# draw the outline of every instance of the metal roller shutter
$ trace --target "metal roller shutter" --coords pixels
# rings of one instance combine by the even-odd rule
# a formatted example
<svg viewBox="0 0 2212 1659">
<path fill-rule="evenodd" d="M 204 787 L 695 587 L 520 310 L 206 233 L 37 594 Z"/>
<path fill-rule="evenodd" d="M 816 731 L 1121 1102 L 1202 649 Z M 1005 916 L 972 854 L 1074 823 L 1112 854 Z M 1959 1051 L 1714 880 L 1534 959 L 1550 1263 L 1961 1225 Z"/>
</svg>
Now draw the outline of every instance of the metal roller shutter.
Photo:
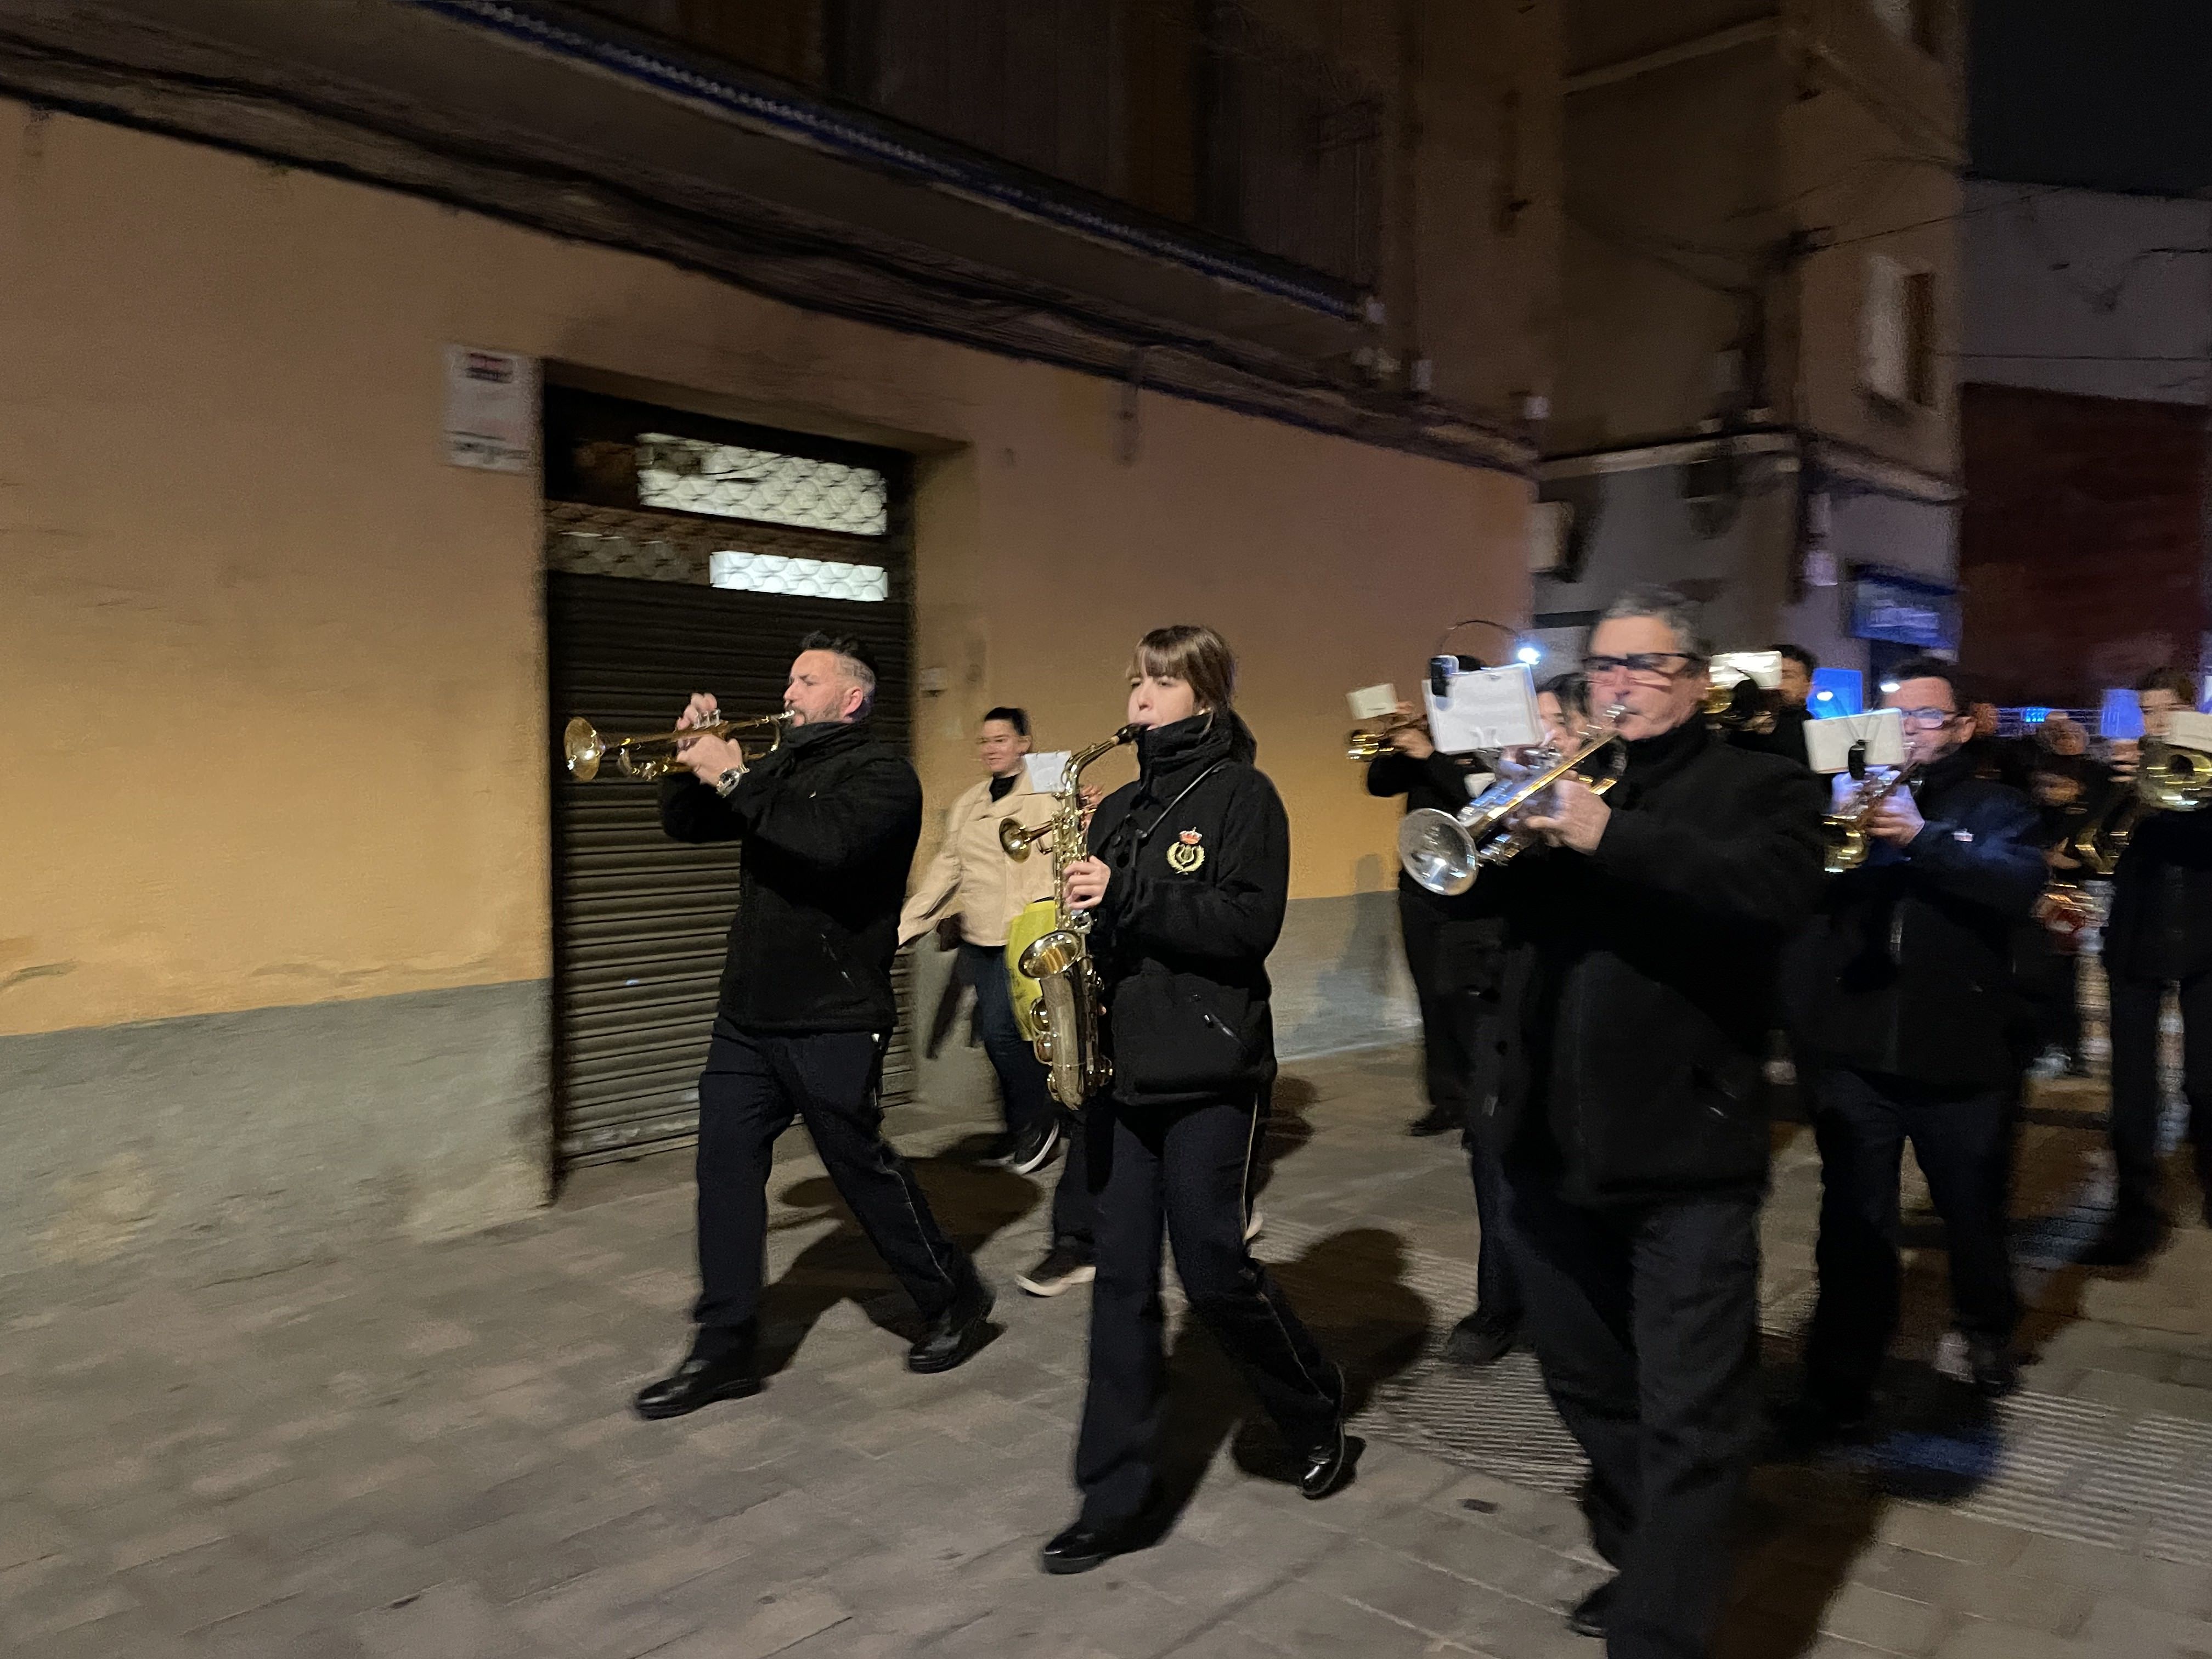
<svg viewBox="0 0 2212 1659">
<path fill-rule="evenodd" d="M 655 784 L 627 781 L 573 782 L 556 765 L 553 808 L 557 1156 L 565 1165 L 635 1156 L 686 1142 L 696 1130 L 696 1079 L 707 1047 L 729 924 L 737 906 L 739 853 L 735 844 L 695 848 L 672 842 L 659 830 Z M 546 576 L 553 731 L 579 714 L 608 733 L 666 730 L 693 690 L 711 690 L 730 711 L 762 714 L 778 708 L 796 641 L 815 628 L 853 635 L 866 641 L 879 661 L 878 723 L 902 749 L 909 732 L 909 610 L 902 572 L 884 603 L 727 591 L 684 580 L 644 580 L 554 568 Z M 886 1062 L 885 1104 L 911 1097 L 914 1067 L 903 1017 Z M 730 543 L 731 529 L 704 532 L 672 517 L 652 526 L 662 535 Z M 555 544 L 582 515 L 556 506 L 550 512 Z M 629 528 L 659 515 L 623 514 Z M 908 1004 L 903 957 L 899 969 L 902 1007 Z"/>
</svg>

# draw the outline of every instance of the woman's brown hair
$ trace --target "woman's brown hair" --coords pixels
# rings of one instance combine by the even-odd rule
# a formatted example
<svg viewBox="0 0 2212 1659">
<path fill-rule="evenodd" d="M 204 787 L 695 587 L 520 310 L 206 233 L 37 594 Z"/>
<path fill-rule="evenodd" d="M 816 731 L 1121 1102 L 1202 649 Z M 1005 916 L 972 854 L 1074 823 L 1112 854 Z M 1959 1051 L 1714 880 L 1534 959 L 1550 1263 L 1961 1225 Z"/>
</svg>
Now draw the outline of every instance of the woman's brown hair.
<svg viewBox="0 0 2212 1659">
<path fill-rule="evenodd" d="M 1178 624 L 1154 629 L 1144 636 L 1138 646 L 1134 660 L 1141 675 L 1180 678 L 1191 686 L 1200 711 L 1209 714 L 1228 712 L 1232 708 L 1236 669 L 1235 655 L 1219 634 L 1206 625 Z"/>
</svg>

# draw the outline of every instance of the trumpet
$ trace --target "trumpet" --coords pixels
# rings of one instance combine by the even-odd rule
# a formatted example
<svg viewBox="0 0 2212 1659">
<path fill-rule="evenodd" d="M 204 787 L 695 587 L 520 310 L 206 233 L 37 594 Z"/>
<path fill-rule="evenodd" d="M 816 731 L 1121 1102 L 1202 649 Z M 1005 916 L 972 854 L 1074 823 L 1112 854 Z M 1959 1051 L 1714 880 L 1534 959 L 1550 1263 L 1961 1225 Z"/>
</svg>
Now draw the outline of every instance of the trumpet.
<svg viewBox="0 0 2212 1659">
<path fill-rule="evenodd" d="M 749 759 L 776 750 L 794 716 L 787 711 L 769 715 L 716 720 L 701 726 L 647 734 L 605 738 L 584 718 L 573 719 L 563 731 L 563 750 L 568 772 L 578 781 L 590 781 L 598 775 L 603 761 L 611 754 L 623 776 L 641 780 L 658 779 L 679 769 L 678 747 L 693 739 L 708 737 L 735 739 L 746 747 L 767 740 L 747 755 Z"/>
<path fill-rule="evenodd" d="M 1607 710 L 1602 723 L 1586 726 L 1570 750 L 1551 750 L 1545 763 L 1527 776 L 1495 781 L 1456 816 L 1432 807 L 1407 812 L 1400 827 L 1399 847 L 1401 866 L 1418 884 L 1434 893 L 1451 896 L 1468 890 L 1484 867 L 1504 865 L 1534 842 L 1536 837 L 1519 822 L 1525 810 L 1540 796 L 1605 750 L 1620 743 L 1616 727 L 1626 707 L 1617 703 Z M 1601 795 L 1620 781 L 1619 763 L 1610 775 L 1578 779 Z"/>
<path fill-rule="evenodd" d="M 1349 734 L 1346 753 L 1348 759 L 1363 763 L 1371 762 L 1394 750 L 1395 746 L 1390 740 L 1395 732 L 1411 728 L 1425 729 L 1425 721 L 1415 719 L 1394 718 L 1379 726 L 1354 728 Z"/>
<path fill-rule="evenodd" d="M 1823 868 L 1830 875 L 1842 874 L 1863 866 L 1872 848 L 1868 828 L 1885 801 L 1917 773 L 1920 763 L 1912 761 L 1883 774 L 1863 778 L 1844 810 L 1824 819 L 1821 831 L 1827 848 Z"/>
<path fill-rule="evenodd" d="M 2151 738 L 2142 742 L 2138 772 L 2131 785 L 2124 784 L 2112 790 L 2099 810 L 2066 839 L 2063 849 L 2082 874 L 2053 876 L 2039 896 L 2036 915 L 2048 931 L 2066 943 L 2075 940 L 2094 923 L 2094 911 L 2080 884 L 2084 877 L 2110 878 L 2142 817 L 2160 811 L 2195 811 L 2212 804 L 2212 755 Z"/>
</svg>

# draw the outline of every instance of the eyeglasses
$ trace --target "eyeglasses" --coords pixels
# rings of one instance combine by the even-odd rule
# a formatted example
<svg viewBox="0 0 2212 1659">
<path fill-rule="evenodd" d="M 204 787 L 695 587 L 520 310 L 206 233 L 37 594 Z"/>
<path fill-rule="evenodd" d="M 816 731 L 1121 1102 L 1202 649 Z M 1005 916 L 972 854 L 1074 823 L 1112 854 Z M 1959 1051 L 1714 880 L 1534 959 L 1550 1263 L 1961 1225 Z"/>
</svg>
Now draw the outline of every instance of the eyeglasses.
<svg viewBox="0 0 2212 1659">
<path fill-rule="evenodd" d="M 1587 655 L 1583 661 L 1583 672 L 1591 678 L 1622 672 L 1643 680 L 1663 682 L 1683 670 L 1674 665 L 1690 665 L 1702 659 L 1689 653 L 1638 653 L 1624 656 L 1605 655 Z"/>
<path fill-rule="evenodd" d="M 1904 724 L 1909 727 L 1927 730 L 1938 729 L 1960 717 L 1957 711 L 1934 708 L 1921 708 L 1900 710 Z"/>
</svg>

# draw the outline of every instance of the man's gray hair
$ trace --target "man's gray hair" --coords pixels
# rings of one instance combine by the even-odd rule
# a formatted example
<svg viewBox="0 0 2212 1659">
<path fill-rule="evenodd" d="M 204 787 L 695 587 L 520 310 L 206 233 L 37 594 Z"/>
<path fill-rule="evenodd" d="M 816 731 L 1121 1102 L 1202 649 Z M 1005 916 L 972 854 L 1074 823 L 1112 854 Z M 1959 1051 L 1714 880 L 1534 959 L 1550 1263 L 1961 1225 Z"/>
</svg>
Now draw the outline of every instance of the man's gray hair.
<svg viewBox="0 0 2212 1659">
<path fill-rule="evenodd" d="M 1692 601 L 1675 590 L 1656 584 L 1640 584 L 1623 590 L 1602 611 L 1600 621 L 1650 617 L 1664 622 L 1673 634 L 1679 649 L 1703 662 L 1710 662 L 1713 648 L 1700 628 L 1698 609 Z"/>
</svg>

